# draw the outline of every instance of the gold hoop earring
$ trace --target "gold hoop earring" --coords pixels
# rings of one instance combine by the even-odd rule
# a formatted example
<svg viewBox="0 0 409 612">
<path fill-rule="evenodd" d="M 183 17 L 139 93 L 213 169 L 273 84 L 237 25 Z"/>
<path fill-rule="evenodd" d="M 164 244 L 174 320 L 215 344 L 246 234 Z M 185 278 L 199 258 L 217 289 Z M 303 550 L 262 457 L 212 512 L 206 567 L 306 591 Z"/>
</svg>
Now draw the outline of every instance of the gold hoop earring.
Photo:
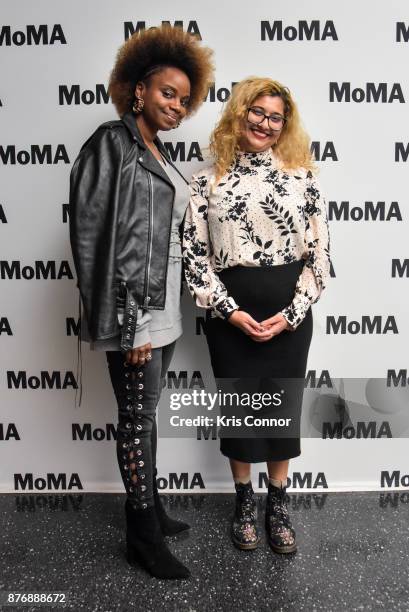
<svg viewBox="0 0 409 612">
<path fill-rule="evenodd" d="M 136 114 L 140 114 L 142 111 L 144 107 L 144 101 L 142 97 L 136 96 L 132 108 L 133 113 Z"/>
</svg>

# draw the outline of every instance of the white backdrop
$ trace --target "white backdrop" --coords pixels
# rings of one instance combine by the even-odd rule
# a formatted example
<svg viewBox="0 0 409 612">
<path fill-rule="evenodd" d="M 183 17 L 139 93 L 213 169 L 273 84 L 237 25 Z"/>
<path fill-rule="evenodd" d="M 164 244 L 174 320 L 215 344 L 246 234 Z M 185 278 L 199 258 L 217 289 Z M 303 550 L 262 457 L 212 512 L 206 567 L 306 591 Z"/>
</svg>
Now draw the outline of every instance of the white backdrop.
<svg viewBox="0 0 409 612">
<path fill-rule="evenodd" d="M 77 336 L 67 333 L 67 319 L 77 319 L 77 293 L 68 237 L 68 174 L 81 145 L 99 123 L 116 117 L 114 107 L 102 97 L 117 50 L 132 27 L 180 21 L 185 29 L 199 32 L 205 44 L 214 49 L 217 68 L 215 88 L 197 114 L 177 131 L 160 135 L 165 142 L 182 143 L 175 161 L 187 179 L 201 163 L 196 153 L 208 145 L 208 137 L 233 83 L 251 75 L 272 77 L 290 87 L 311 138 L 320 149 L 320 179 L 332 211 L 330 226 L 334 275 L 322 300 L 313 307 L 314 335 L 307 369 L 339 378 L 387 378 L 388 371 L 400 376 L 398 386 L 406 388 L 408 361 L 408 201 L 407 178 L 409 79 L 408 75 L 409 9 L 397 0 L 365 2 L 316 0 L 309 3 L 290 0 L 284 4 L 263 0 L 251 4 L 222 0 L 193 4 L 184 0 L 145 2 L 94 0 L 57 3 L 47 0 L 1 1 L 0 164 L 0 258 L 1 262 L 0 341 L 1 350 L 0 489 L 5 492 L 56 490 L 82 491 L 122 491 L 113 438 L 103 433 L 116 423 L 116 409 L 103 354 L 92 353 L 83 345 L 84 392 L 82 406 L 74 407 Z M 313 491 L 405 488 L 409 486 L 408 444 L 405 438 L 358 439 L 352 434 L 351 439 L 303 439 L 301 457 L 291 461 L 289 477 L 293 488 Z M 159 446 L 160 486 L 164 489 L 194 492 L 231 491 L 228 464 L 219 452 L 218 440 L 161 439 Z M 204 315 L 186 294 L 183 299 L 184 335 L 177 345 L 169 379 L 185 375 L 188 385 L 196 371 L 210 383 L 211 371 L 204 335 L 196 335 L 196 318 Z M 90 440 L 72 439 L 75 424 L 89 424 Z M 263 465 L 253 467 L 253 482 L 257 488 Z"/>
</svg>

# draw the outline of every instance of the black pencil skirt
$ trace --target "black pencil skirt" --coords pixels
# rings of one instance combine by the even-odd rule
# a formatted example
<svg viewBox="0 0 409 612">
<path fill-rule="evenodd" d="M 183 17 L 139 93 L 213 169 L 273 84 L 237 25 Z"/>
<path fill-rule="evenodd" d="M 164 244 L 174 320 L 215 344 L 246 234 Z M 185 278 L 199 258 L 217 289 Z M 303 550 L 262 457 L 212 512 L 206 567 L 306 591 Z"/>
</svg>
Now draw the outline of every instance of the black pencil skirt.
<svg viewBox="0 0 409 612">
<path fill-rule="evenodd" d="M 261 378 L 305 380 L 307 358 L 312 335 L 312 314 L 310 308 L 306 317 L 295 331 L 286 330 L 266 342 L 255 342 L 238 328 L 222 318 L 211 318 L 208 310 L 206 318 L 206 334 L 213 372 L 216 379 L 239 379 L 245 389 L 247 379 Z M 220 271 L 219 276 L 226 287 L 228 294 L 234 298 L 242 310 L 249 313 L 256 321 L 261 321 L 274 315 L 290 304 L 294 297 L 296 283 L 305 263 L 301 260 L 289 264 L 267 267 L 249 267 L 237 266 Z M 251 463 L 285 460 L 301 455 L 299 428 L 296 437 L 220 437 L 220 448 L 223 455 L 239 461 Z M 292 395 L 291 415 L 299 419 L 301 412 L 302 390 Z"/>
</svg>

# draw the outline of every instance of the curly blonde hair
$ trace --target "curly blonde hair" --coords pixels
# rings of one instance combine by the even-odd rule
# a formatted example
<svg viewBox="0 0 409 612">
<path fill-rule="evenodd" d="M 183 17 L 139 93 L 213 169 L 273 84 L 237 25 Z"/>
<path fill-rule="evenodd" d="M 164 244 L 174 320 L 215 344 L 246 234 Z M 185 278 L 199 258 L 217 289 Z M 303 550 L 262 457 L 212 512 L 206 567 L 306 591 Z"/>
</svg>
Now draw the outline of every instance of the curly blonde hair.
<svg viewBox="0 0 409 612">
<path fill-rule="evenodd" d="M 310 140 L 302 125 L 297 107 L 288 88 L 277 81 L 267 78 L 249 77 L 236 84 L 233 88 L 231 96 L 227 103 L 220 120 L 211 134 L 210 143 L 210 150 L 214 158 L 217 181 L 223 176 L 234 160 L 240 150 L 239 142 L 248 109 L 259 96 L 267 95 L 278 96 L 283 100 L 285 121 L 278 143 L 274 147 L 274 152 L 282 163 L 284 169 L 290 170 L 302 167 L 308 170 L 316 170 L 310 151 Z"/>
<path fill-rule="evenodd" d="M 187 109 L 187 114 L 191 115 L 198 109 L 206 97 L 209 87 L 213 80 L 214 67 L 212 60 L 213 51 L 209 48 L 201 45 L 199 39 L 177 27 L 165 24 L 161 26 L 135 33 L 119 48 L 115 64 L 110 77 L 109 86 L 109 93 L 117 111 L 120 116 L 131 110 L 135 97 L 135 89 L 137 82 L 148 79 L 151 75 L 167 67 L 176 67 L 185 73 L 189 79 L 191 87 L 190 98 Z"/>
</svg>

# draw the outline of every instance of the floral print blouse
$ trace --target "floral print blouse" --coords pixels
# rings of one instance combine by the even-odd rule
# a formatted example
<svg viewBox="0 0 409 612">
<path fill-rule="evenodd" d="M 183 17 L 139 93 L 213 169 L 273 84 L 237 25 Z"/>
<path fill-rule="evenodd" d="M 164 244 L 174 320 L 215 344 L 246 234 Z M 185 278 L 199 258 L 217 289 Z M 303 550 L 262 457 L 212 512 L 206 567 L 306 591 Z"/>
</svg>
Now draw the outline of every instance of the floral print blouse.
<svg viewBox="0 0 409 612">
<path fill-rule="evenodd" d="M 302 322 L 311 304 L 317 301 L 326 284 L 330 269 L 328 224 L 325 200 L 316 177 L 309 171 L 302 168 L 294 171 L 284 171 L 272 149 L 259 153 L 241 152 L 221 180 L 216 185 L 213 167 L 205 168 L 192 177 L 190 186 L 191 196 L 184 223 L 183 255 L 186 279 L 190 290 L 198 306 L 212 310 L 211 315 L 226 318 L 240 306 L 228 293 L 218 274 L 223 269 L 234 266 L 271 266 L 284 264 L 304 259 L 304 266 L 296 284 L 293 301 L 280 312 L 294 329 Z"/>
</svg>

